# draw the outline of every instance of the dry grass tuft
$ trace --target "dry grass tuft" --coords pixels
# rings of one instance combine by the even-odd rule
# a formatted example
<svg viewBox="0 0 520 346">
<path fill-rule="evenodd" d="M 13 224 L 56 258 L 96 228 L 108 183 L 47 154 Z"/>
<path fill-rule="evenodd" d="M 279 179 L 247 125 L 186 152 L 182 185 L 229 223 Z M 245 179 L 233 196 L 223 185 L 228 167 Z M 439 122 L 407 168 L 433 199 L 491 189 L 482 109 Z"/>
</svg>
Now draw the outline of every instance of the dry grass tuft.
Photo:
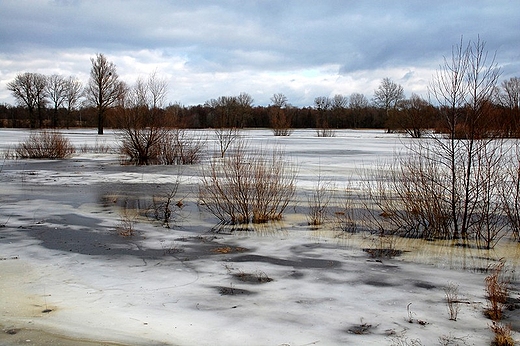
<svg viewBox="0 0 520 346">
<path fill-rule="evenodd" d="M 493 321 L 492 325 L 490 325 L 491 330 L 494 332 L 495 337 L 493 342 L 492 345 L 499 346 L 514 346 L 515 342 L 511 334 L 511 326 L 509 325 L 504 325 Z"/>
<path fill-rule="evenodd" d="M 485 314 L 494 321 L 498 321 L 502 319 L 503 312 L 509 293 L 509 280 L 505 278 L 503 272 L 505 263 L 501 261 L 490 268 L 492 272 L 485 278 L 486 288 L 485 287 L 488 302 L 488 306 Z"/>
</svg>

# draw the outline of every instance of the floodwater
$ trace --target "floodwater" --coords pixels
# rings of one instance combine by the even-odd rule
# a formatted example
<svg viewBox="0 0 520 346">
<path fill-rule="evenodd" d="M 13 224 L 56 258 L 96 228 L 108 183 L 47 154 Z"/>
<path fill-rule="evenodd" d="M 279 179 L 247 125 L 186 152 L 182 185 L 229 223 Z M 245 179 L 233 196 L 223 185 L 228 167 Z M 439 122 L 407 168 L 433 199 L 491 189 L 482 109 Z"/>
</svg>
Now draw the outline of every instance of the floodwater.
<svg viewBox="0 0 520 346">
<path fill-rule="evenodd" d="M 505 259 L 508 269 L 514 274 L 520 263 L 520 242 L 505 238 L 492 250 L 479 249 L 450 241 L 432 241 L 404 238 L 387 238 L 383 241 L 367 232 L 350 233 L 336 230 L 332 222 L 323 226 L 309 227 L 307 220 L 308 193 L 315 185 L 316 178 L 329 179 L 341 190 L 360 165 L 373 165 L 380 156 L 387 156 L 396 150 L 391 140 L 384 145 L 368 143 L 364 137 L 348 137 L 353 149 L 345 150 L 345 138 L 331 138 L 327 145 L 316 145 L 308 150 L 302 150 L 311 143 L 325 140 L 312 137 L 291 138 L 288 151 L 300 168 L 298 193 L 293 204 L 288 207 L 282 221 L 246 227 L 218 226 L 218 220 L 197 204 L 197 178 L 200 173 L 199 167 L 144 167 L 122 166 L 115 155 L 80 156 L 69 160 L 4 161 L 1 171 L 0 218 L 0 230 L 0 241 L 8 240 L 22 247 L 26 242 L 58 252 L 94 256 L 112 255 L 142 258 L 159 258 L 175 248 L 146 249 L 128 246 L 129 241 L 116 233 L 118 224 L 126 218 L 137 224 L 151 224 L 163 228 L 161 215 L 155 220 L 154 208 L 164 195 L 166 188 L 180 182 L 175 201 L 182 201 L 179 207 L 175 207 L 170 226 L 193 234 L 193 238 L 179 240 L 188 251 L 182 254 L 184 261 L 215 256 L 215 249 L 228 250 L 225 246 L 213 244 L 209 235 L 219 233 L 242 239 L 248 238 L 252 247 L 259 238 L 287 238 L 308 237 L 316 244 L 328 243 L 331 248 L 375 249 L 390 246 L 398 252 L 397 261 L 426 264 L 438 268 L 484 273 L 499 259 Z M 8 322 L 13 315 L 24 324 L 0 322 L 0 345 L 77 345 L 81 346 L 124 345 L 111 342 L 86 338 L 76 338 L 64 336 L 50 326 L 44 330 L 33 326 L 33 320 L 43 321 L 59 311 L 60 307 L 49 305 L 44 286 L 40 288 L 40 294 L 20 291 L 21 287 L 44 281 L 43 274 L 33 271 L 22 258 L 0 253 L 0 282 L 1 316 Z M 338 262 L 307 258 L 299 262 L 245 253 L 236 255 L 235 261 L 268 263 L 286 267 L 333 268 Z M 251 140 L 263 140 L 268 137 L 264 134 Z M 133 344 L 150 344 L 136 340 Z M 8 228 L 13 230 L 13 238 L 8 232 Z M 137 234 L 143 240 L 147 234 Z M 101 232 L 107 228 L 114 232 Z M 283 137 L 281 144 L 289 140 Z M 197 242 L 198 237 L 207 237 Z"/>
</svg>

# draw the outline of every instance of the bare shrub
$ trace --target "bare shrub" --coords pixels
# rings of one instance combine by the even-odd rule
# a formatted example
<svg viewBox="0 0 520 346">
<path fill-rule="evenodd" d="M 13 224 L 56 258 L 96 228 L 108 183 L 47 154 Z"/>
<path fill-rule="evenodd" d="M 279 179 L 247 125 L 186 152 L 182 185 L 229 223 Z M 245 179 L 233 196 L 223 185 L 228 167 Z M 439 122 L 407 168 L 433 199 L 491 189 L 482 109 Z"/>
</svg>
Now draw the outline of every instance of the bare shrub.
<svg viewBox="0 0 520 346">
<path fill-rule="evenodd" d="M 67 138 L 57 131 L 51 131 L 43 130 L 41 131 L 31 133 L 27 140 L 19 144 L 16 149 L 16 156 L 20 158 L 41 159 L 61 159 L 70 157 L 75 151 L 74 147 Z"/>
<path fill-rule="evenodd" d="M 155 123 L 150 119 L 152 112 L 144 107 L 137 107 L 124 112 L 127 114 L 123 115 L 125 121 L 122 132 L 120 134 L 120 149 L 122 154 L 126 157 L 130 163 L 138 165 L 147 165 L 160 163 L 161 145 L 164 141 L 169 131 L 160 125 Z"/>
<path fill-rule="evenodd" d="M 438 338 L 440 346 L 453 346 L 468 345 L 465 339 L 467 339 L 467 335 L 466 337 L 459 337 L 455 336 L 450 333 L 451 334 L 446 335 L 442 335 Z"/>
<path fill-rule="evenodd" d="M 232 127 L 224 128 L 226 127 L 215 128 L 215 134 L 219 145 L 220 155 L 223 158 L 230 146 L 238 140 L 240 136 L 240 129 L 236 127 Z"/>
<path fill-rule="evenodd" d="M 170 228 L 170 223 L 174 217 L 176 210 L 183 207 L 183 202 L 181 197 L 180 199 L 177 195 L 180 183 L 180 180 L 177 178 L 172 184 L 168 184 L 164 189 L 164 191 L 160 194 L 153 196 L 153 203 L 149 210 L 153 212 L 154 219 L 162 221 L 163 227 Z"/>
<path fill-rule="evenodd" d="M 359 228 L 360 224 L 360 215 L 355 211 L 362 205 L 359 201 L 360 196 L 356 196 L 351 188 L 346 187 L 344 196 L 340 198 L 340 202 L 334 209 L 334 215 L 333 220 L 335 229 L 344 232 L 351 233 L 355 233 Z"/>
<path fill-rule="evenodd" d="M 118 234 L 125 237 L 129 237 L 135 235 L 135 225 L 137 221 L 138 216 L 137 212 L 131 210 L 125 206 L 123 210 L 120 213 L 120 221 L 116 228 Z"/>
<path fill-rule="evenodd" d="M 402 229 L 395 221 L 397 213 L 400 212 L 399 205 L 399 201 L 390 187 L 388 179 L 384 177 L 388 174 L 386 167 L 383 167 L 373 172 L 366 171 L 363 181 L 363 191 L 364 197 L 360 199 L 362 211 L 360 218 L 363 228 L 367 230 L 371 243 L 369 248 L 363 249 L 373 257 L 393 257 L 401 254 L 402 252 L 396 249 L 396 237 Z"/>
<path fill-rule="evenodd" d="M 464 242 L 474 241 L 479 248 L 491 249 L 510 231 L 501 204 L 503 190 L 501 186 L 505 180 L 503 165 L 509 158 L 508 153 L 510 148 L 504 140 L 492 137 L 484 128 L 488 109 L 483 107 L 489 102 L 499 74 L 495 61 L 486 61 L 485 44 L 478 40 L 465 48 L 461 46 L 454 47 L 452 61 L 446 60 L 435 77 L 431 87 L 432 94 L 442 106 L 440 111 L 443 134 L 434 133 L 420 141 L 408 141 L 406 151 L 396 164 L 385 167 L 367 185 L 368 197 L 371 202 L 366 204 L 367 210 L 372 208 L 372 229 L 378 229 L 381 235 L 389 234 L 428 239 L 460 239 Z"/>
<path fill-rule="evenodd" d="M 170 130 L 164 137 L 160 145 L 161 147 L 158 160 L 163 164 L 169 165 L 178 164 L 182 165 L 199 163 L 206 144 L 206 140 L 199 136 L 194 136 L 186 131 L 185 129 L 177 128 L 176 129 Z"/>
<path fill-rule="evenodd" d="M 268 109 L 270 126 L 275 136 L 289 136 L 292 132 L 291 126 L 292 120 L 292 108 L 288 102 L 287 97 L 281 93 L 277 93 L 279 94 L 274 94 L 271 100 L 274 103 Z"/>
<path fill-rule="evenodd" d="M 512 233 L 515 238 L 520 242 L 520 165 L 520 148 L 516 142 L 516 144 L 512 159 L 507 162 L 506 168 L 506 174 L 503 185 L 501 183 L 502 191 L 501 195 L 502 199 L 502 205 Z"/>
<path fill-rule="evenodd" d="M 324 224 L 328 215 L 328 211 L 334 191 L 334 187 L 332 183 L 323 181 L 321 175 L 320 175 L 313 190 L 308 196 L 308 208 L 309 206 L 307 217 L 309 225 L 316 226 Z"/>
<path fill-rule="evenodd" d="M 295 192 L 296 169 L 285 160 L 284 151 L 275 147 L 269 155 L 262 149 L 248 150 L 248 147 L 244 141 L 238 141 L 231 147 L 231 155 L 223 158 L 216 158 L 211 161 L 209 170 L 203 170 L 199 191 L 199 199 L 203 206 L 219 219 L 223 223 L 238 224 L 251 223 L 262 223 L 272 220 L 280 220 Z"/>
<path fill-rule="evenodd" d="M 159 164 L 170 165 L 194 164 L 200 162 L 205 145 L 205 140 L 199 137 L 192 136 L 184 129 L 177 128 L 171 129 L 160 127 L 148 127 L 144 128 L 137 127 L 124 129 L 121 135 L 121 152 L 127 157 L 129 162 L 139 165 Z"/>
<path fill-rule="evenodd" d="M 405 332 L 402 333 L 394 335 L 390 338 L 391 342 L 390 346 L 421 346 L 423 345 L 420 339 L 411 339 L 406 336 Z"/>
<path fill-rule="evenodd" d="M 486 310 L 486 315 L 494 321 L 498 321 L 502 319 L 503 311 L 509 295 L 509 281 L 504 272 L 505 263 L 502 261 L 490 267 L 491 272 L 485 279 L 485 285 L 486 297 L 488 301 L 488 306 Z"/>
<path fill-rule="evenodd" d="M 444 289 L 445 294 L 446 298 L 446 302 L 448 307 L 449 315 L 449 319 L 455 321 L 457 320 L 458 314 L 460 310 L 458 291 L 459 286 L 454 284 L 455 283 L 450 282 Z"/>
<path fill-rule="evenodd" d="M 400 236 L 428 239 L 461 239 L 465 241 L 473 240 L 479 248 L 492 249 L 509 231 L 509 225 L 502 206 L 505 193 L 503 186 L 507 178 L 502 165 L 508 160 L 510 147 L 498 139 L 477 141 L 470 148 L 465 147 L 469 144 L 461 142 L 454 149 L 450 147 L 450 140 L 440 137 L 410 142 L 407 152 L 394 164 L 380 167 L 377 173 L 366 183 L 368 195 L 379 214 L 384 216 L 384 222 L 377 222 Z M 466 168 L 471 164 L 471 169 Z"/>
<path fill-rule="evenodd" d="M 504 325 L 493 321 L 492 325 L 490 325 L 491 330 L 494 332 L 494 340 L 492 344 L 496 346 L 514 346 L 515 342 L 512 336 L 511 330 L 511 326 L 509 325 Z"/>
<path fill-rule="evenodd" d="M 336 135 L 335 130 L 327 127 L 324 127 L 316 129 L 317 136 L 320 137 L 335 137 Z"/>
<path fill-rule="evenodd" d="M 110 145 L 105 142 L 107 141 L 101 142 L 101 143 L 96 140 L 95 144 L 92 146 L 93 145 L 84 144 L 79 147 L 79 151 L 82 153 L 90 153 L 103 154 L 112 152 L 114 150 Z"/>
</svg>

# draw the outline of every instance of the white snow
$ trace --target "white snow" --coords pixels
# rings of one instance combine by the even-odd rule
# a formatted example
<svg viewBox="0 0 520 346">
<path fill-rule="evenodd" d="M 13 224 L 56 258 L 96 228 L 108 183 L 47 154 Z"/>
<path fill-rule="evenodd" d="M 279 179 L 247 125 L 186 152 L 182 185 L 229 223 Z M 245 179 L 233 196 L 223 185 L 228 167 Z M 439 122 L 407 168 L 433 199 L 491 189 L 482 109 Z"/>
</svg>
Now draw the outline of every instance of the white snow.
<svg viewBox="0 0 520 346">
<path fill-rule="evenodd" d="M 370 246 L 370 239 L 361 235 L 341 236 L 327 228 L 310 228 L 295 204 L 282 222 L 271 226 L 259 226 L 257 230 L 222 234 L 211 233 L 216 220 L 196 204 L 196 185 L 200 167 L 122 166 L 116 150 L 109 153 L 77 153 L 68 160 L 3 160 L 0 176 L 0 301 L 0 345 L 22 344 L 87 345 L 290 345 L 402 345 L 418 338 L 422 345 L 440 345 L 439 337 L 451 338 L 453 345 L 489 345 L 492 339 L 489 320 L 482 314 L 485 306 L 484 279 L 486 274 L 478 271 L 504 256 L 512 270 L 518 266 L 519 244 L 511 244 L 492 251 L 460 249 L 437 243 L 409 240 L 396 244 L 406 253 L 393 259 L 374 260 L 361 248 Z M 252 145 L 282 146 L 299 168 L 298 187 L 300 192 L 314 188 L 318 177 L 341 189 L 351 180 L 360 179 L 360 170 L 394 158 L 403 149 L 406 138 L 376 130 L 338 130 L 333 138 L 317 138 L 313 130 L 297 130 L 289 137 L 275 138 L 269 130 L 248 130 L 243 132 Z M 178 174 L 182 175 L 185 208 L 177 216 L 170 229 L 143 217 L 135 220 L 136 236 L 122 238 L 115 230 L 121 219 L 121 206 L 125 198 L 151 198 L 161 187 L 174 181 Z M 100 143 L 117 149 L 117 139 L 113 131 L 99 137 L 93 129 L 63 131 L 75 146 Z M 461 308 L 457 321 L 450 321 L 443 288 L 450 283 L 458 284 Z M 0 153 L 13 148 L 28 135 L 29 131 L 1 129 L 0 134 Z M 272 282 L 254 283 L 242 281 L 236 277 L 247 273 L 272 278 Z M 208 148 L 212 148 L 211 131 L 207 131 Z M 515 286 L 512 295 L 519 296 Z"/>
</svg>

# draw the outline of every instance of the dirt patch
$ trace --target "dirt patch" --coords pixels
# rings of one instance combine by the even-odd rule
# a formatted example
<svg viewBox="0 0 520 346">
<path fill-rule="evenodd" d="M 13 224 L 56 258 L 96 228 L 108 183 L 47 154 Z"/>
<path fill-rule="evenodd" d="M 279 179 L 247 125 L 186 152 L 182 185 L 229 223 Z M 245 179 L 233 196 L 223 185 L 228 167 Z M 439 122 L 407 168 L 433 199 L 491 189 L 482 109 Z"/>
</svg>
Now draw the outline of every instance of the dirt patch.
<svg viewBox="0 0 520 346">
<path fill-rule="evenodd" d="M 242 282 L 257 284 L 267 283 L 273 281 L 273 279 L 268 276 L 265 272 L 260 271 L 258 272 L 252 273 L 248 273 L 240 272 L 232 274 L 234 278 Z"/>
</svg>

